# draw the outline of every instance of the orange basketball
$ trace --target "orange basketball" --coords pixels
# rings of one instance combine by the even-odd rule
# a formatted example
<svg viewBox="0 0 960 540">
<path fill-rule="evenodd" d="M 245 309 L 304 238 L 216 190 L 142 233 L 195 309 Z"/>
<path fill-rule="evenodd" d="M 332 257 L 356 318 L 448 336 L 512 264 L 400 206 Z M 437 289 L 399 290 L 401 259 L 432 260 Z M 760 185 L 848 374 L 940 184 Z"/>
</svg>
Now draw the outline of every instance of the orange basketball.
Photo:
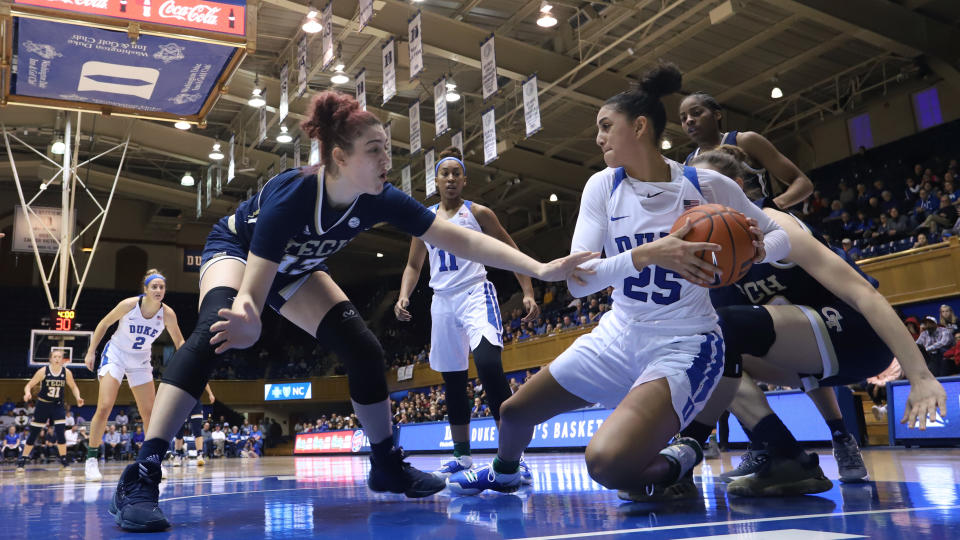
<svg viewBox="0 0 960 540">
<path fill-rule="evenodd" d="M 717 288 L 730 285 L 740 280 L 749 270 L 752 265 L 756 252 L 745 215 L 734 209 L 718 204 L 707 204 L 693 207 L 684 212 L 673 225 L 671 232 L 678 230 L 690 219 L 692 227 L 683 239 L 692 242 L 708 242 L 720 245 L 723 249 L 718 252 L 702 251 L 698 255 L 703 260 L 711 262 L 721 269 L 722 274 L 712 283 L 705 286 L 709 288 Z"/>
</svg>

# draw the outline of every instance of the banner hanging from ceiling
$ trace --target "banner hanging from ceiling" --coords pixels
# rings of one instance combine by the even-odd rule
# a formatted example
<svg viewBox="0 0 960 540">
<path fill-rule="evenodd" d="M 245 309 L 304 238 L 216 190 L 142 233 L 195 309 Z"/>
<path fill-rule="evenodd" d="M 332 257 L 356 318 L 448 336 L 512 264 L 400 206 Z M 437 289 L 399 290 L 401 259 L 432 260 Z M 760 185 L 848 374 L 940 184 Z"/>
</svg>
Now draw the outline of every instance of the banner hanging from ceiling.
<svg viewBox="0 0 960 540">
<path fill-rule="evenodd" d="M 11 93 L 17 95 L 113 106 L 147 112 L 160 112 L 186 116 L 198 114 L 237 48 L 145 34 L 133 45 L 126 33 L 90 27 L 30 19 L 16 18 L 18 67 L 11 81 Z"/>
</svg>

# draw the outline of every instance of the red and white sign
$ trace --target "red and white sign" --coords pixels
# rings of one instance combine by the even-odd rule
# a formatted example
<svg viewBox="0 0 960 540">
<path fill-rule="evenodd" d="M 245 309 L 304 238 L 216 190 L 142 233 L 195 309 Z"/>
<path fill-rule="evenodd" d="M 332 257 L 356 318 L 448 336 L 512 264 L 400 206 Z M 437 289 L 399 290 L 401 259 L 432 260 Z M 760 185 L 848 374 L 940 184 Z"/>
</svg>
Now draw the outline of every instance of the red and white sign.
<svg viewBox="0 0 960 540">
<path fill-rule="evenodd" d="M 79 13 L 106 16 L 129 20 L 157 23 L 183 28 L 196 29 L 238 35 L 245 35 L 245 4 L 234 4 L 204 0 L 14 0 L 15 3 L 56 9 Z"/>
<path fill-rule="evenodd" d="M 295 443 L 294 454 L 344 453 L 354 453 L 359 452 L 362 447 L 362 442 L 359 448 L 355 443 L 355 430 L 347 430 L 345 431 L 336 431 L 302 434 L 297 434 Z M 362 441 L 363 434 L 362 430 L 356 430 L 360 435 L 360 441 Z"/>
</svg>

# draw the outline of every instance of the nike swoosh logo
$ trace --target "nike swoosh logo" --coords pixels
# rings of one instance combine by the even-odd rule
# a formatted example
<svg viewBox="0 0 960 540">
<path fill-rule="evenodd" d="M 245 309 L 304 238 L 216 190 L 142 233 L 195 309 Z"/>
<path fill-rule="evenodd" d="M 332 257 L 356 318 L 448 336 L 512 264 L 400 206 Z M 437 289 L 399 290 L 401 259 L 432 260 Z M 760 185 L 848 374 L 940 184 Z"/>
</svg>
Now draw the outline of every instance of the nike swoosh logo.
<svg viewBox="0 0 960 540">
<path fill-rule="evenodd" d="M 618 217 L 610 217 L 611 221 L 617 221 L 626 218 L 630 216 L 622 216 Z"/>
<path fill-rule="evenodd" d="M 657 192 L 659 193 L 649 195 L 646 197 L 651 198 L 652 198 L 664 193 L 665 192 Z"/>
</svg>

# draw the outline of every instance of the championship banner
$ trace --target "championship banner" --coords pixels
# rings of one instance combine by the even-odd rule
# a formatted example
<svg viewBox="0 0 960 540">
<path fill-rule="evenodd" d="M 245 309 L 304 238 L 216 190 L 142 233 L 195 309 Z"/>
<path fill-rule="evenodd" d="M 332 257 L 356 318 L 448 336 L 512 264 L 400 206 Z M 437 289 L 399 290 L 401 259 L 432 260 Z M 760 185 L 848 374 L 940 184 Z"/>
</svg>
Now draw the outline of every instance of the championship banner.
<svg viewBox="0 0 960 540">
<path fill-rule="evenodd" d="M 17 75 L 11 79 L 11 94 L 41 98 L 105 105 L 145 112 L 160 112 L 186 116 L 198 114 L 236 50 L 232 47 L 144 34 L 133 45 L 126 33 L 97 28 L 18 17 L 15 21 Z"/>
<path fill-rule="evenodd" d="M 458 148 L 461 154 L 464 155 L 463 146 L 463 134 L 462 130 L 459 130 L 453 134 L 451 138 L 451 145 Z"/>
<path fill-rule="evenodd" d="M 218 197 L 222 196 L 223 191 L 222 178 L 222 167 L 215 165 L 211 165 L 210 167 L 215 175 L 215 179 L 214 183 L 215 187 L 214 196 Z"/>
<path fill-rule="evenodd" d="M 212 202 L 212 179 L 213 181 L 212 167 L 208 167 L 206 174 L 206 192 L 205 207 L 208 209 Z"/>
<path fill-rule="evenodd" d="M 382 69 L 383 79 L 382 84 L 383 104 L 386 104 L 390 99 L 396 95 L 396 77 L 394 57 L 394 39 L 390 38 L 382 47 L 381 53 L 382 57 Z"/>
<path fill-rule="evenodd" d="M 227 176 L 227 184 L 230 184 L 236 175 L 235 148 L 235 134 L 231 134 L 229 145 L 229 160 Z"/>
<path fill-rule="evenodd" d="M 359 32 L 362 32 L 364 28 L 368 25 L 373 16 L 373 0 L 359 0 Z"/>
<path fill-rule="evenodd" d="M 384 126 L 385 136 L 386 136 L 385 147 L 385 152 L 388 158 L 388 165 L 387 169 L 388 171 L 392 170 L 393 163 L 392 158 L 392 121 L 388 121 Z"/>
<path fill-rule="evenodd" d="M 289 73 L 289 63 L 285 62 L 281 68 L 280 73 L 280 101 L 278 111 L 279 118 L 278 121 L 282 123 L 288 113 L 289 109 L 288 81 Z"/>
<path fill-rule="evenodd" d="M 288 169 L 288 155 L 285 153 L 280 157 L 279 168 L 280 171 L 284 171 Z"/>
<path fill-rule="evenodd" d="M 410 79 L 411 81 L 418 77 L 424 68 L 421 29 L 421 11 L 418 10 L 415 16 L 408 20 L 408 35 L 410 67 Z"/>
<path fill-rule="evenodd" d="M 13 235 L 12 252 L 33 252 L 30 229 L 32 229 L 33 237 L 36 241 L 37 249 L 40 253 L 57 253 L 62 229 L 62 210 L 58 207 L 48 207 L 30 206 L 31 211 L 29 219 L 22 206 L 16 204 Z"/>
<path fill-rule="evenodd" d="M 202 188 L 203 182 L 197 180 L 196 185 L 197 189 L 196 210 L 196 218 L 199 219 L 202 215 Z"/>
<path fill-rule="evenodd" d="M 410 154 L 413 155 L 421 150 L 421 140 L 419 100 L 415 100 L 409 107 L 408 109 L 410 136 Z"/>
<path fill-rule="evenodd" d="M 260 107 L 258 111 L 259 115 L 258 132 L 258 136 L 256 144 L 259 145 L 266 139 L 267 135 L 266 105 L 265 107 Z M 265 100 L 266 94 L 265 90 L 262 95 Z"/>
<path fill-rule="evenodd" d="M 495 110 L 492 106 L 482 114 L 483 145 L 484 157 L 484 163 L 485 165 L 497 159 L 497 146 L 495 126 Z"/>
<path fill-rule="evenodd" d="M 435 163 L 435 152 L 434 148 L 430 148 L 425 154 L 425 183 L 426 199 L 437 193 Z"/>
<path fill-rule="evenodd" d="M 362 110 L 366 111 L 367 108 L 365 86 L 365 69 L 362 69 L 355 77 L 355 90 L 356 98 Z"/>
<path fill-rule="evenodd" d="M 529 77 L 522 85 L 523 102 L 526 132 L 528 138 L 541 129 L 541 121 L 538 98 L 537 76 L 534 74 Z"/>
<path fill-rule="evenodd" d="M 322 69 L 326 70 L 334 59 L 333 32 L 332 7 L 333 1 L 331 0 L 323 10 L 321 15 L 322 35 L 321 41 L 322 45 L 322 50 L 321 63 Z"/>
<path fill-rule="evenodd" d="M 311 139 L 310 144 L 310 151 L 308 161 L 308 165 L 315 165 L 319 164 L 321 160 L 320 155 L 319 142 L 315 139 Z"/>
<path fill-rule="evenodd" d="M 308 47 L 306 34 L 298 41 L 297 52 L 298 86 L 298 97 L 303 95 L 306 91 L 308 80 L 308 72 L 309 68 L 308 63 Z"/>
<path fill-rule="evenodd" d="M 202 249 L 196 249 L 184 248 L 183 252 L 183 272 L 188 273 L 199 273 L 201 268 L 202 254 Z"/>
<path fill-rule="evenodd" d="M 496 71 L 495 48 L 495 43 L 493 33 L 489 38 L 481 43 L 481 68 L 482 90 L 482 97 L 484 101 L 496 94 L 498 87 Z"/>
<path fill-rule="evenodd" d="M 29 5 L 91 15 L 104 16 L 127 20 L 167 25 L 176 27 L 201 30 L 241 36 L 245 35 L 245 18 L 246 0 L 222 0 L 218 1 L 198 0 L 117 0 L 13 0 L 14 4 Z"/>
<path fill-rule="evenodd" d="M 435 138 L 440 136 L 446 132 L 449 128 L 447 114 L 446 89 L 446 77 L 441 77 L 434 85 L 433 91 L 434 97 L 435 127 Z"/>
<path fill-rule="evenodd" d="M 411 171 L 410 165 L 405 165 L 401 171 L 401 182 L 402 190 L 408 195 L 412 196 L 412 192 Z"/>
<path fill-rule="evenodd" d="M 300 168 L 302 163 L 302 156 L 301 139 L 299 135 L 293 140 L 293 168 Z"/>
</svg>

